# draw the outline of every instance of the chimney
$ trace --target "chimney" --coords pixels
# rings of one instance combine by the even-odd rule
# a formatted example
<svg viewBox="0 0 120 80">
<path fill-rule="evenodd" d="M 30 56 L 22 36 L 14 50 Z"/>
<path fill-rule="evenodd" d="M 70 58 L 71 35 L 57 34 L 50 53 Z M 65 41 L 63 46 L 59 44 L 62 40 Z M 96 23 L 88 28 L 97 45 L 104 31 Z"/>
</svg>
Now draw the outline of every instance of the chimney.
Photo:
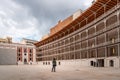
<svg viewBox="0 0 120 80">
<path fill-rule="evenodd" d="M 93 4 L 98 0 L 93 0 L 92 3 Z"/>
<path fill-rule="evenodd" d="M 60 20 L 59 19 L 58 24 L 62 22 L 62 20 Z"/>
</svg>

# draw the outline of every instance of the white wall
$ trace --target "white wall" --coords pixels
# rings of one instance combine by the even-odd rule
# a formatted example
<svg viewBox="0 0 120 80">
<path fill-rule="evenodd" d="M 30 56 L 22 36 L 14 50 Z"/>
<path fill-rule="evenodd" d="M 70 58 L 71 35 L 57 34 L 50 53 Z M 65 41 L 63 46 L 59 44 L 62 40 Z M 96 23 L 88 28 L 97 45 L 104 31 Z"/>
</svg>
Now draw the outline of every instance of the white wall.
<svg viewBox="0 0 120 80">
<path fill-rule="evenodd" d="M 120 66 L 120 59 L 117 57 L 108 57 L 110 58 L 106 58 L 105 61 L 105 67 L 110 67 L 110 60 L 113 60 L 114 62 L 114 68 L 119 68 Z"/>
<path fill-rule="evenodd" d="M 17 54 L 16 49 L 4 48 L 0 48 L 0 65 L 13 65 L 17 64 Z"/>
<path fill-rule="evenodd" d="M 70 60 L 58 60 L 57 62 L 57 66 L 59 61 L 61 64 L 61 66 L 67 66 L 76 67 L 81 67 L 81 66 L 85 67 L 83 66 L 88 67 L 94 67 L 92 66 L 91 66 L 90 62 L 92 61 L 96 62 L 96 59 L 94 58 L 90 58 L 92 59 L 84 59 Z M 114 68 L 120 68 L 120 58 L 118 57 L 110 57 L 105 59 L 104 60 L 104 66 L 106 67 L 110 67 L 110 65 L 109 61 L 112 60 L 114 61 Z M 50 66 L 52 62 L 50 61 L 43 61 L 41 62 L 36 62 L 40 65 L 43 65 L 43 62 L 47 63 L 45 62 L 50 62 Z M 45 63 L 45 65 L 46 65 L 46 64 Z"/>
</svg>

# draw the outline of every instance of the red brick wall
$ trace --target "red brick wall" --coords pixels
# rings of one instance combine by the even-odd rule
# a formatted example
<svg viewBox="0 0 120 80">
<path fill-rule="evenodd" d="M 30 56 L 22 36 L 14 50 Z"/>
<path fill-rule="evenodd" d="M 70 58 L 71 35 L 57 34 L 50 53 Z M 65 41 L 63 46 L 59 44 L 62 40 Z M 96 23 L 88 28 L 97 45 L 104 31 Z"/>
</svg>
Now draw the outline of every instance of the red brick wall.
<svg viewBox="0 0 120 80">
<path fill-rule="evenodd" d="M 32 48 L 28 48 L 28 60 L 29 62 L 31 57 L 31 61 L 33 61 L 33 49 Z M 30 52 L 30 50 L 31 50 L 31 51 Z M 30 55 L 31 55 L 32 56 L 30 56 Z"/>
<path fill-rule="evenodd" d="M 18 62 L 20 57 L 20 61 L 22 61 L 22 47 L 17 47 L 17 60 Z M 21 56 L 19 56 L 19 55 L 20 55 Z"/>
</svg>

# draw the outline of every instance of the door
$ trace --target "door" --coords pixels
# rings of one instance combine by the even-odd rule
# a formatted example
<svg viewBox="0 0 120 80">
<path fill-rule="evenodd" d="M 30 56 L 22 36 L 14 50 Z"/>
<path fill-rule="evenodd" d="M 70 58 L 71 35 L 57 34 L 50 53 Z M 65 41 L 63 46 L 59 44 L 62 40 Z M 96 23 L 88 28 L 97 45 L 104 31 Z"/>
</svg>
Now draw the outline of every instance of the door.
<svg viewBox="0 0 120 80">
<path fill-rule="evenodd" d="M 104 59 L 99 59 L 97 60 L 98 66 L 99 67 L 104 67 Z"/>
<path fill-rule="evenodd" d="M 24 59 L 24 64 L 27 64 L 27 59 Z"/>
</svg>

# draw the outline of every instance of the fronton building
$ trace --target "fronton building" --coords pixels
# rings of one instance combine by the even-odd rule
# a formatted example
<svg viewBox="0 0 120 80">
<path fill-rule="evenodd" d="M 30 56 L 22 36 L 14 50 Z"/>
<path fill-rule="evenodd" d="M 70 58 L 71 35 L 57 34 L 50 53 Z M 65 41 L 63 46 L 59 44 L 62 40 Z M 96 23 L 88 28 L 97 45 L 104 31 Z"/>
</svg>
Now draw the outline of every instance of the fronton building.
<svg viewBox="0 0 120 80">
<path fill-rule="evenodd" d="M 95 1 L 94 1 L 91 7 L 84 11 L 80 11 L 76 13 L 64 20 L 59 22 L 57 25 L 50 30 L 50 33 L 48 37 L 35 44 L 37 48 L 37 56 L 36 58 L 37 62 L 42 63 L 47 63 L 49 62 L 54 58 L 58 59 L 56 60 L 58 61 L 65 65 L 74 65 L 87 66 L 106 67 L 113 67 L 120 68 L 120 0 L 97 0 Z"/>
<path fill-rule="evenodd" d="M 20 65 L 23 64 L 21 65 L 26 64 L 36 64 L 36 47 L 32 44 L 35 42 L 37 42 L 32 40 L 27 39 L 23 39 L 22 42 L 23 43 L 14 43 L 4 42 L 4 41 L 0 43 L 0 65 L 16 65 L 16 64 Z"/>
<path fill-rule="evenodd" d="M 35 46 L 31 45 L 21 44 L 17 44 L 16 46 L 16 50 L 17 54 L 16 52 L 17 56 L 17 64 L 36 64 L 36 50 Z"/>
</svg>

